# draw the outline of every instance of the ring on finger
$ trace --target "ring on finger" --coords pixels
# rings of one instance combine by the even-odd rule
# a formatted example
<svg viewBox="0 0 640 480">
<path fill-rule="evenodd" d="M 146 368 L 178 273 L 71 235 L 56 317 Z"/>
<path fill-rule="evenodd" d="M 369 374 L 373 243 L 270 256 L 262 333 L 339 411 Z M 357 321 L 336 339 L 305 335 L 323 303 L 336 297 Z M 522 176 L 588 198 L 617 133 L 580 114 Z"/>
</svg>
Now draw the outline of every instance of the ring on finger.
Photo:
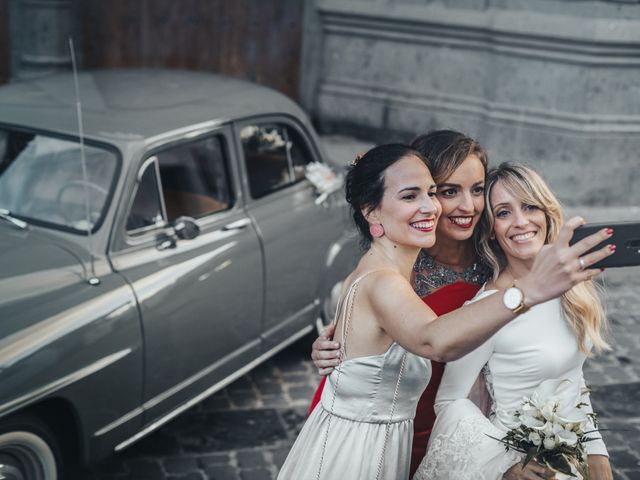
<svg viewBox="0 0 640 480">
<path fill-rule="evenodd" d="M 583 258 L 582 257 L 578 257 L 579 267 L 580 265 L 580 270 L 585 270 L 586 266 L 586 265 Z"/>
</svg>

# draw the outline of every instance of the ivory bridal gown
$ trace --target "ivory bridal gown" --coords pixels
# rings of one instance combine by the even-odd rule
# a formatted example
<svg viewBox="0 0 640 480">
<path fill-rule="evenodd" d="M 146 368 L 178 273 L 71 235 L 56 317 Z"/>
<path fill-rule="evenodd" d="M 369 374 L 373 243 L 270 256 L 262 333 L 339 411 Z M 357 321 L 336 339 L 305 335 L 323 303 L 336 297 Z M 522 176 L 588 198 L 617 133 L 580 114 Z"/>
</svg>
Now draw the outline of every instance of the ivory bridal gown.
<svg viewBox="0 0 640 480">
<path fill-rule="evenodd" d="M 427 452 L 413 480 L 498 480 L 513 465 L 521 460 L 522 455 L 512 450 L 505 451 L 504 445 L 488 435 L 502 439 L 507 429 L 494 412 L 507 412 L 516 409 L 524 397 L 529 397 L 544 380 L 567 379 L 575 386 L 584 387 L 582 367 L 586 357 L 579 349 L 575 335 L 563 316 L 559 298 L 535 306 L 505 326 L 477 349 L 458 360 L 447 363 L 435 401 L 436 421 L 432 431 Z M 493 403 L 493 413 L 486 417 L 467 397 L 470 389 L 481 371 L 485 373 L 486 380 Z M 586 443 L 587 454 L 608 454 L 599 432 L 595 432 L 589 435 L 595 439 Z M 482 289 L 474 300 L 493 294 L 497 291 Z M 587 393 L 581 400 L 587 404 L 587 410 L 592 411 Z M 587 430 L 594 429 L 592 424 Z"/>
</svg>

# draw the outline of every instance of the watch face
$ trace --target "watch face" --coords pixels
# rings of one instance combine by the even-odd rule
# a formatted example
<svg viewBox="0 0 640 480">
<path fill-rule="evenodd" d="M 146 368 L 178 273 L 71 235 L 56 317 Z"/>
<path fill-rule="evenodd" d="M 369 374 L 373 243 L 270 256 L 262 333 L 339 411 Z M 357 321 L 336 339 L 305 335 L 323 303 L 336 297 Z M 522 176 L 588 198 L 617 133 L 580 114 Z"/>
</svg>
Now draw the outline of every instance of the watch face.
<svg viewBox="0 0 640 480">
<path fill-rule="evenodd" d="M 511 310 L 515 309 L 522 303 L 523 297 L 522 291 L 519 288 L 511 287 L 506 290 L 503 296 L 503 302 L 505 306 Z"/>
</svg>

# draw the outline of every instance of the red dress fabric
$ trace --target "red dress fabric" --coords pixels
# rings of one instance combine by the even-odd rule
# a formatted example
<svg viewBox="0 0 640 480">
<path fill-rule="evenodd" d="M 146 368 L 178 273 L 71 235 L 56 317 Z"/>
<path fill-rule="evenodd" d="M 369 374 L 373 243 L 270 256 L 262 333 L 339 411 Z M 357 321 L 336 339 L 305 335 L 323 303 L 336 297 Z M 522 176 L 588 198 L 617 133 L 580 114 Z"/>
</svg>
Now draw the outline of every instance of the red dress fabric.
<svg viewBox="0 0 640 480">
<path fill-rule="evenodd" d="M 435 419 L 434 405 L 436 393 L 440 383 L 444 369 L 444 363 L 432 361 L 432 372 L 429 384 L 418 401 L 414 423 L 414 434 L 412 446 L 410 477 L 414 474 L 424 456 L 429 438 Z M 443 287 L 422 299 L 439 317 L 462 306 L 464 302 L 473 298 L 481 286 L 460 281 Z M 327 377 L 323 377 L 320 382 L 313 397 L 309 412 L 311 413 L 320 400 L 325 383 Z"/>
</svg>

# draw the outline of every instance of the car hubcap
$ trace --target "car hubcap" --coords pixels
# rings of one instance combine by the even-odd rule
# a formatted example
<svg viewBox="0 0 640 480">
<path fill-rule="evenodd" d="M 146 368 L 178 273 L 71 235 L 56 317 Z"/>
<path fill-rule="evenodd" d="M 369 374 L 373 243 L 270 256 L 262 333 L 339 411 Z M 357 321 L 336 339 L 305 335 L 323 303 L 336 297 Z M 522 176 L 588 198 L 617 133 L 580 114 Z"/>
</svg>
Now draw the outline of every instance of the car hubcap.
<svg viewBox="0 0 640 480">
<path fill-rule="evenodd" d="M 0 480 L 56 480 L 57 476 L 54 456 L 47 443 L 35 434 L 28 432 L 8 432 L 0 436 Z"/>
</svg>

